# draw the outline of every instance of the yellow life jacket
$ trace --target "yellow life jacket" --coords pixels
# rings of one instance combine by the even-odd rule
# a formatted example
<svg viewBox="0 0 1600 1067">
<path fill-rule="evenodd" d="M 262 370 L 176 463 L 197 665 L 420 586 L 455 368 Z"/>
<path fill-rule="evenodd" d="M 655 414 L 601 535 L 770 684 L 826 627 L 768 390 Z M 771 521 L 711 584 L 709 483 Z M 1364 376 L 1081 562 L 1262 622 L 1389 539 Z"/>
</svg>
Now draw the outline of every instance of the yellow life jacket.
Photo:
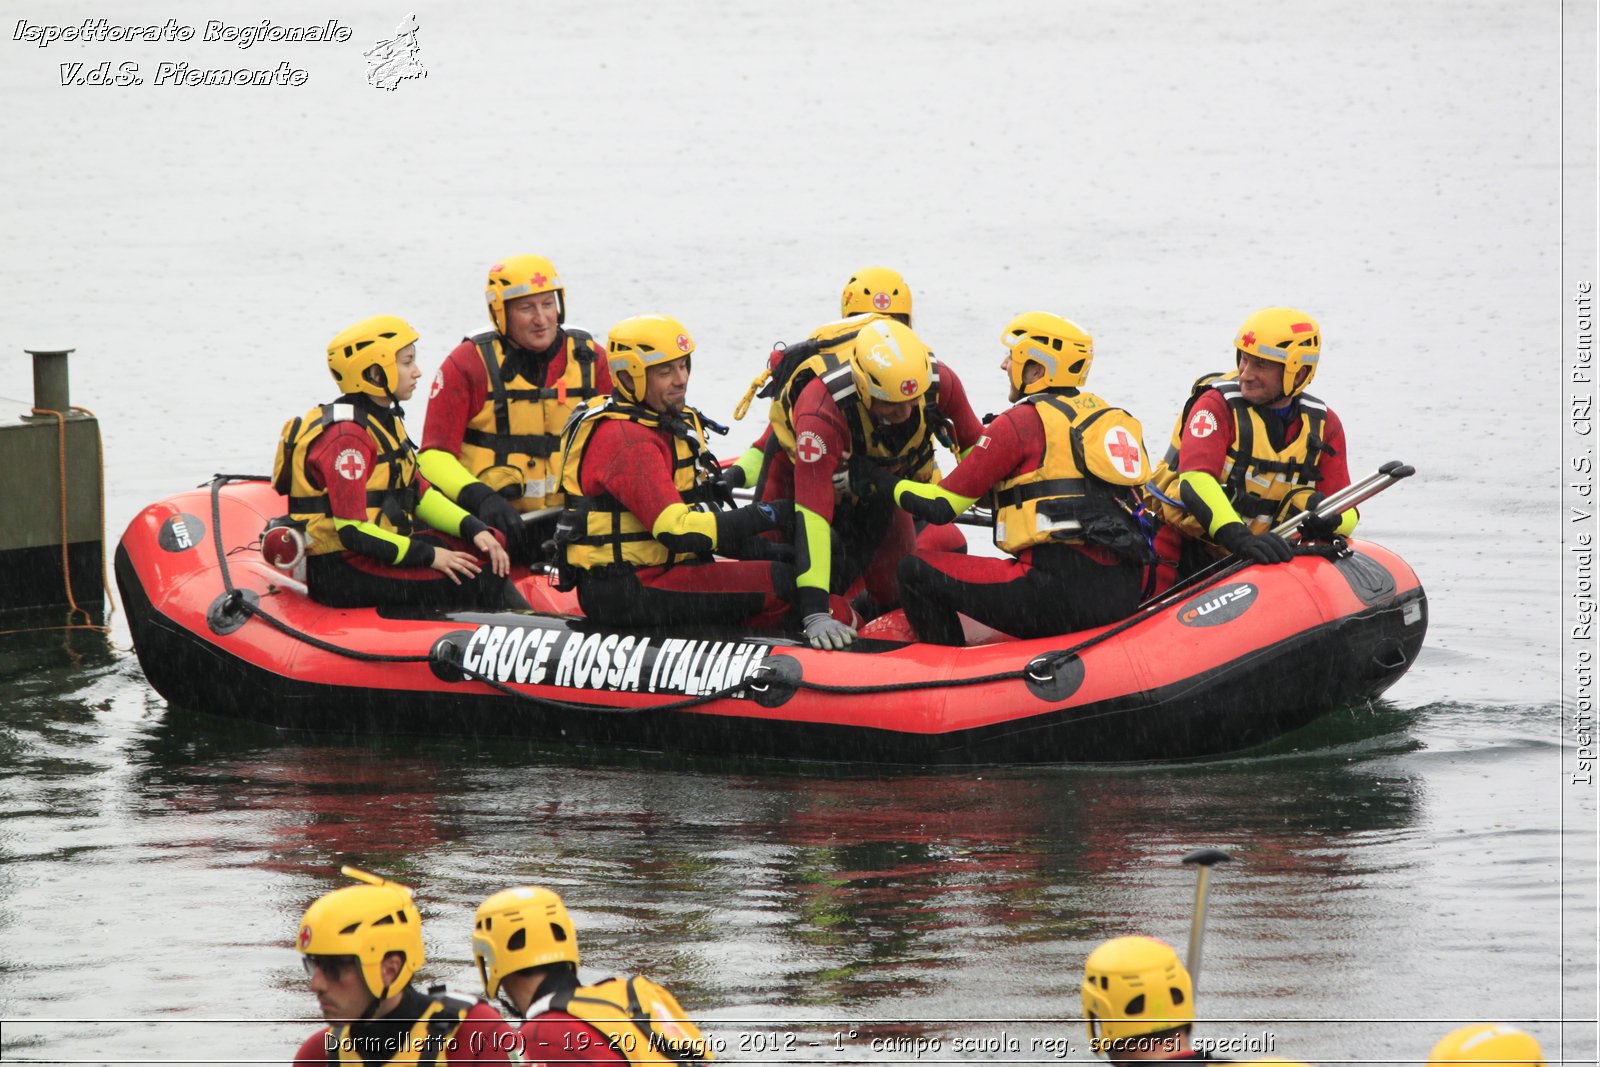
<svg viewBox="0 0 1600 1067">
<path fill-rule="evenodd" d="M 459 458 L 464 468 L 497 492 L 509 485 L 520 486 L 521 496 L 512 502 L 517 511 L 526 512 L 560 504 L 559 481 L 561 432 L 573 412 L 596 395 L 595 355 L 590 334 L 570 329 L 566 333 L 566 360 L 562 376 L 553 387 L 526 379 L 519 372 L 507 379 L 504 375 L 506 353 L 502 336 L 491 331 L 468 338 L 477 348 L 487 372 L 486 402 L 467 424 Z"/>
<path fill-rule="evenodd" d="M 416 473 L 419 461 L 398 413 L 393 418 L 393 433 L 365 407 L 348 402 L 337 402 L 316 407 L 284 424 L 274 467 L 273 484 L 276 491 L 288 497 L 290 519 L 305 528 L 308 556 L 344 551 L 333 520 L 327 488 L 312 482 L 305 462 L 312 443 L 334 423 L 356 420 L 374 442 L 377 453 L 365 480 L 367 520 L 382 529 L 410 536 L 417 499 Z"/>
<path fill-rule="evenodd" d="M 612 397 L 600 404 L 580 408 L 564 429 L 562 449 L 561 484 L 566 506 L 556 534 L 567 566 L 583 570 L 612 565 L 655 566 L 694 557 L 688 553 L 673 554 L 613 495 L 584 496 L 581 485 L 583 455 L 594 431 L 606 419 L 621 419 L 670 433 L 673 445 L 673 483 L 685 503 L 710 503 L 707 473 L 717 462 L 706 447 L 704 417 L 694 408 L 685 408 L 681 416 L 667 417 L 648 408 Z"/>
<path fill-rule="evenodd" d="M 423 1067 L 445 1063 L 447 1050 L 451 1040 L 476 1001 L 472 998 L 430 990 L 430 1002 L 390 1057 L 382 1062 L 392 1065 L 417 1065 Z M 330 1061 L 359 1064 L 366 1062 L 356 1041 L 351 1039 L 349 1023 L 327 1028 L 325 1036 L 325 1058 Z"/>
<path fill-rule="evenodd" d="M 833 351 L 837 354 L 847 355 L 843 350 L 846 345 L 852 342 L 861 329 L 873 322 L 880 320 L 890 320 L 890 315 L 873 311 L 854 315 L 825 324 L 812 332 L 807 340 L 819 351 Z"/>
<path fill-rule="evenodd" d="M 671 993 L 653 981 L 641 977 L 612 978 L 595 985 L 564 990 L 551 996 L 543 1010 L 563 1011 L 589 1024 L 606 1036 L 612 1047 L 634 1064 L 666 1065 L 674 1064 L 686 1067 L 714 1059 L 713 1049 L 696 1024 L 689 1020 Z"/>
<path fill-rule="evenodd" d="M 870 311 L 820 326 L 806 340 L 793 345 L 776 344 L 769 356 L 767 366 L 754 380 L 734 409 L 734 420 L 742 420 L 753 399 L 773 399 L 787 383 L 800 363 L 820 352 L 832 352 L 848 357 L 845 346 L 855 338 L 861 328 L 874 321 L 890 317 L 884 314 Z"/>
<path fill-rule="evenodd" d="M 1234 374 L 1209 374 L 1198 379 L 1174 428 L 1169 448 L 1145 488 L 1146 505 L 1160 513 L 1162 520 L 1192 538 L 1207 537 L 1207 531 L 1189 513 L 1179 494 L 1180 447 L 1185 425 L 1197 400 L 1210 388 L 1218 392 L 1226 402 L 1232 418 L 1233 436 L 1218 480 L 1235 511 L 1253 533 L 1262 533 L 1275 525 L 1283 501 L 1298 488 L 1314 486 L 1321 476 L 1317 466 L 1326 446 L 1323 439 L 1328 407 L 1319 399 L 1304 393 L 1295 398 L 1285 436 L 1298 419 L 1298 433 L 1281 449 L 1275 449 L 1260 410 L 1244 401 Z"/>
<path fill-rule="evenodd" d="M 1132 489 L 1143 484 L 1150 474 L 1139 421 L 1123 409 L 1112 407 L 1092 393 L 1078 391 L 1074 394 L 1038 393 L 1022 401 L 1035 407 L 1043 423 L 1044 451 L 1039 468 L 996 484 L 994 540 L 998 547 L 1012 554 L 1047 541 L 1101 545 L 1129 559 L 1149 561 L 1148 543 L 1135 516 L 1137 501 Z"/>
<path fill-rule="evenodd" d="M 910 420 L 894 426 L 878 426 L 870 416 L 869 401 L 859 395 L 851 360 L 836 347 L 818 351 L 800 362 L 781 385 L 771 405 L 769 417 L 775 438 L 791 459 L 795 459 L 798 447 L 793 426 L 793 407 L 802 391 L 815 378 L 820 378 L 846 420 L 851 436 L 851 456 L 869 458 L 899 477 L 927 482 L 938 480 L 934 452 L 936 435 L 945 428 L 945 420 L 937 405 L 940 380 L 939 362 L 931 358 L 931 384 Z M 864 323 L 875 316 L 856 316 Z"/>
</svg>

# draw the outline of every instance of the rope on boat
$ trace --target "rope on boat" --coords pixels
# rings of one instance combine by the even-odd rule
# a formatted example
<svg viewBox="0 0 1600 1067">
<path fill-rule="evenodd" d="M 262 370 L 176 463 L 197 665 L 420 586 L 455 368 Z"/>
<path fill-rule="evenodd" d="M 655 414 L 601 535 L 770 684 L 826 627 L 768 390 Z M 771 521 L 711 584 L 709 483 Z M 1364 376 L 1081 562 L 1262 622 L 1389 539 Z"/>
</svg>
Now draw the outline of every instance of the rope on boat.
<svg viewBox="0 0 1600 1067">
<path fill-rule="evenodd" d="M 834 685 L 801 679 L 782 682 L 787 686 L 843 695 L 856 695 L 969 686 L 1012 680 L 1031 680 L 1042 683 L 1051 681 L 1056 673 L 1084 651 L 1122 633 L 1167 608 L 1174 600 L 1214 585 L 1249 565 L 1247 560 L 1234 560 L 1229 565 L 1208 574 L 1202 574 L 1177 585 L 1133 615 L 1107 630 L 1070 647 L 1041 653 L 1021 668 L 987 675 L 954 679 L 933 679 L 915 682 L 868 685 Z M 1342 537 L 1330 543 L 1294 547 L 1295 555 L 1312 555 L 1330 558 L 1349 551 Z"/>
<path fill-rule="evenodd" d="M 1180 599 L 1222 581 L 1250 565 L 1248 560 L 1233 558 L 1193 575 L 1142 606 L 1136 613 L 1107 630 L 1070 647 L 1041 653 L 1020 668 L 978 676 L 862 685 L 838 685 L 782 676 L 770 664 L 762 664 L 743 680 L 713 692 L 662 704 L 635 708 L 607 707 L 563 701 L 528 693 L 450 661 L 442 661 L 466 679 L 477 681 L 514 698 L 560 709 L 611 714 L 627 714 L 681 710 L 722 699 L 742 690 L 766 691 L 770 687 L 809 690 L 840 695 L 861 695 L 963 687 L 1017 680 L 1048 684 L 1055 675 L 1083 652 L 1143 622 Z M 308 634 L 269 614 L 232 584 L 221 534 L 220 489 L 231 481 L 271 481 L 267 476 L 217 474 L 210 483 L 213 536 L 225 592 L 220 608 L 237 616 L 258 618 L 282 633 L 321 650 L 360 661 L 394 663 L 435 663 L 435 653 L 403 655 L 373 653 L 342 647 Z M 1336 537 L 1332 543 L 1294 546 L 1295 554 L 1335 558 L 1349 552 L 1345 539 Z"/>
<path fill-rule="evenodd" d="M 255 617 L 282 633 L 324 651 L 361 661 L 395 663 L 429 663 L 431 655 L 402 655 L 374 653 L 342 647 L 299 630 L 261 609 L 255 601 L 233 585 L 222 539 L 220 509 L 220 490 L 225 483 L 236 481 L 272 481 L 268 476 L 216 474 L 210 482 L 212 528 L 215 549 L 225 592 L 223 598 L 213 610 L 223 612 L 232 617 Z"/>
</svg>

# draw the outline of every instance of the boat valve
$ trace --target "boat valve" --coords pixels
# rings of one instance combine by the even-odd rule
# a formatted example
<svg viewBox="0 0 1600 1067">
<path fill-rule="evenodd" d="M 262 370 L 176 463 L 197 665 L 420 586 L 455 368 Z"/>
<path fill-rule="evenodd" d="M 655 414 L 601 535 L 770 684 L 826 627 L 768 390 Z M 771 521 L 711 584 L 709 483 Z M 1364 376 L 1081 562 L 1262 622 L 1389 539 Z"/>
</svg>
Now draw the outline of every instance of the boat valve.
<svg viewBox="0 0 1600 1067">
<path fill-rule="evenodd" d="M 748 674 L 742 688 L 760 706 L 770 708 L 778 707 L 787 702 L 797 692 L 802 675 L 801 663 L 795 657 L 783 655 L 772 655 Z"/>
<path fill-rule="evenodd" d="M 448 634 L 436 641 L 430 649 L 428 655 L 428 665 L 433 674 L 442 681 L 453 683 L 464 681 L 463 664 L 463 646 L 457 643 L 455 634 Z"/>
<path fill-rule="evenodd" d="M 1024 667 L 1023 679 L 1030 692 L 1041 700 L 1056 702 L 1069 698 L 1080 687 L 1085 676 L 1085 668 L 1081 659 L 1075 652 L 1063 656 L 1061 652 L 1050 652 L 1036 657 Z"/>
</svg>

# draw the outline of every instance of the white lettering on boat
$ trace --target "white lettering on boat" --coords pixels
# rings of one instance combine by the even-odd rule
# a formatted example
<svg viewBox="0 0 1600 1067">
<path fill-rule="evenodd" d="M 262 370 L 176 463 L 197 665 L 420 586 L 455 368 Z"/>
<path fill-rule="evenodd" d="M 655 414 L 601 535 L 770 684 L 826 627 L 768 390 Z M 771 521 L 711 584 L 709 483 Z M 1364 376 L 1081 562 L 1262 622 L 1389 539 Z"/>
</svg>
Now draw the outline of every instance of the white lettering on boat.
<svg viewBox="0 0 1600 1067">
<path fill-rule="evenodd" d="M 1251 583 L 1240 583 L 1228 589 L 1195 597 L 1179 608 L 1177 612 L 1178 621 L 1185 626 L 1200 627 L 1222 624 L 1237 618 L 1250 608 L 1257 591 Z"/>
<path fill-rule="evenodd" d="M 622 692 L 659 692 L 694 696 L 710 694 L 745 682 L 763 663 L 771 647 L 753 642 L 656 638 L 595 632 L 587 634 L 544 627 L 484 624 L 471 631 L 463 647 L 462 666 L 466 671 L 504 683 Z M 730 695 L 737 699 L 747 699 L 741 690 Z"/>
</svg>

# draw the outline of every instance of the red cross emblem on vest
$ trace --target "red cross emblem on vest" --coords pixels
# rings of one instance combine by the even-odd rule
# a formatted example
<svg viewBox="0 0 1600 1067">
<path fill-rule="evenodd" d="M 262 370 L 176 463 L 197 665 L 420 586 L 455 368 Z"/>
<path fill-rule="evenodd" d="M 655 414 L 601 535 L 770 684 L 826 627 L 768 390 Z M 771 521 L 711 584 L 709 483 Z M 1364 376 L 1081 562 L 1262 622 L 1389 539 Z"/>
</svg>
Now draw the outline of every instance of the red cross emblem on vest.
<svg viewBox="0 0 1600 1067">
<path fill-rule="evenodd" d="M 1108 457 L 1127 475 L 1136 475 L 1139 471 L 1140 449 L 1123 427 L 1117 427 L 1107 435 L 1105 447 Z"/>
<path fill-rule="evenodd" d="M 811 463 L 816 461 L 827 453 L 826 446 L 818 434 L 812 431 L 807 431 L 799 435 L 796 445 L 796 454 L 802 462 Z"/>
<path fill-rule="evenodd" d="M 874 308 L 880 311 L 885 311 L 889 308 L 891 299 L 888 293 L 880 292 L 874 295 L 872 301 Z"/>
<path fill-rule="evenodd" d="M 532 285 L 536 287 L 544 287 L 547 283 L 549 279 L 541 273 L 535 273 L 530 280 Z"/>
<path fill-rule="evenodd" d="M 340 453 L 335 462 L 335 469 L 343 478 L 353 481 L 363 480 L 366 474 L 366 461 L 360 452 L 352 448 L 347 448 Z"/>
</svg>

